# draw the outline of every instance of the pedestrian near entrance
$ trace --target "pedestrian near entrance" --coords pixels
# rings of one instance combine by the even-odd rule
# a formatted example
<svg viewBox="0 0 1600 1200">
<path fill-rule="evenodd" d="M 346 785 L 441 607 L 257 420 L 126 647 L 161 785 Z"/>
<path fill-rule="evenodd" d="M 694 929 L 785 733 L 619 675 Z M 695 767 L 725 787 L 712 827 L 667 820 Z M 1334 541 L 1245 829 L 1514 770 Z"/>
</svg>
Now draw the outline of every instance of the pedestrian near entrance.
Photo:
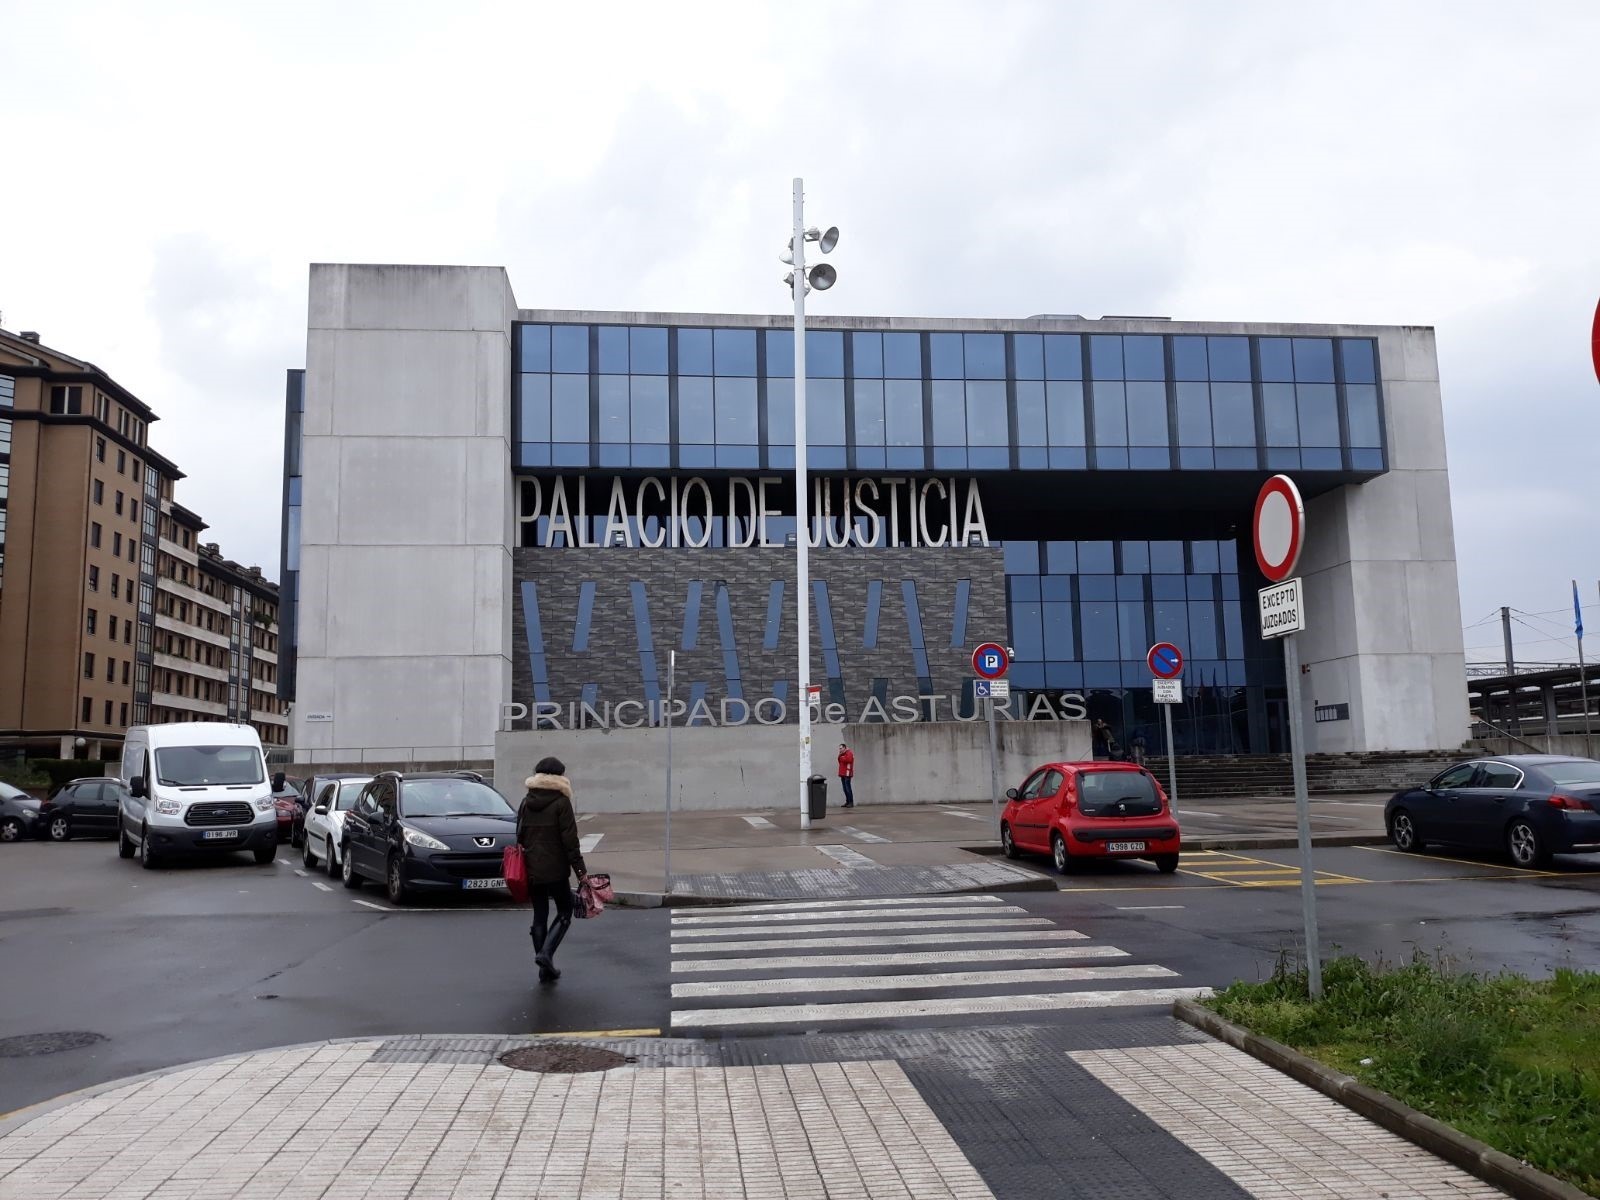
<svg viewBox="0 0 1600 1200">
<path fill-rule="evenodd" d="M 553 959 L 573 920 L 573 893 L 568 877 L 575 872 L 580 883 L 588 875 L 581 852 L 572 801 L 572 788 L 562 761 L 548 756 L 537 764 L 534 775 L 525 780 L 526 792 L 517 815 L 517 839 L 524 852 L 533 920 L 530 930 L 541 982 L 554 982 L 562 973 L 554 966 Z M 553 926 L 548 920 L 551 903 L 557 912 Z"/>
<path fill-rule="evenodd" d="M 1122 750 L 1109 725 L 1104 719 L 1097 719 L 1093 725 L 1093 734 L 1096 745 L 1104 751 L 1104 757 L 1111 760 L 1119 760 L 1122 756 Z"/>
<path fill-rule="evenodd" d="M 845 801 L 843 807 L 847 808 L 854 807 L 853 788 L 853 783 L 855 756 L 845 743 L 840 743 L 838 758 L 838 773 Z"/>
<path fill-rule="evenodd" d="M 1131 760 L 1140 767 L 1144 765 L 1147 753 L 1147 741 L 1142 731 L 1136 732 L 1130 742 Z"/>
</svg>

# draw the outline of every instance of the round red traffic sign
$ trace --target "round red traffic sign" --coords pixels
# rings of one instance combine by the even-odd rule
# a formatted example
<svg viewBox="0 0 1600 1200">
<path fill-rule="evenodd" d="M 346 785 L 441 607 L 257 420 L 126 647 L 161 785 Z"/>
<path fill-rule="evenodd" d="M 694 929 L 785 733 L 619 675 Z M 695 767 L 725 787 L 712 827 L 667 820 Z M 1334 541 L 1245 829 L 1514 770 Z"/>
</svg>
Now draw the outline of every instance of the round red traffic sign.
<svg viewBox="0 0 1600 1200">
<path fill-rule="evenodd" d="M 1164 679 L 1175 678 L 1182 674 L 1183 662 L 1183 654 L 1176 645 L 1163 642 L 1152 647 L 1147 654 L 1147 664 L 1153 676 Z"/>
<path fill-rule="evenodd" d="M 1600 304 L 1597 304 L 1595 315 L 1592 327 L 1592 357 L 1597 376 L 1600 379 Z"/>
<path fill-rule="evenodd" d="M 1304 539 L 1304 505 L 1297 487 L 1286 475 L 1274 475 L 1264 484 L 1256 500 L 1252 527 L 1254 552 L 1260 570 L 1270 583 L 1280 582 L 1292 576 L 1299 559 Z"/>
<path fill-rule="evenodd" d="M 1002 678 L 1006 673 L 1010 664 L 1009 655 L 1005 647 L 989 641 L 978 646 L 972 654 L 973 671 L 981 678 L 991 680 Z"/>
</svg>

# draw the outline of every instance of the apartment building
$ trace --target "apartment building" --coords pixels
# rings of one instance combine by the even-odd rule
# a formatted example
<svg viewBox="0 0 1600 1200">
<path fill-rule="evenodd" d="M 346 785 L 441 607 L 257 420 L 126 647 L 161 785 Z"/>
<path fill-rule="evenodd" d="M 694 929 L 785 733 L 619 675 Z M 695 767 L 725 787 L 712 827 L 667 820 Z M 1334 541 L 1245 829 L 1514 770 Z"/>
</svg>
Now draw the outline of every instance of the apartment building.
<svg viewBox="0 0 1600 1200">
<path fill-rule="evenodd" d="M 0 752 L 93 759 L 115 756 L 128 725 L 152 721 L 196 719 L 250 720 L 270 744 L 286 743 L 285 704 L 275 696 L 278 589 L 255 568 L 242 567 L 196 539 L 206 524 L 173 501 L 174 485 L 185 473 L 147 444 L 156 412 L 94 364 L 43 345 L 37 333 L 0 331 Z"/>
</svg>

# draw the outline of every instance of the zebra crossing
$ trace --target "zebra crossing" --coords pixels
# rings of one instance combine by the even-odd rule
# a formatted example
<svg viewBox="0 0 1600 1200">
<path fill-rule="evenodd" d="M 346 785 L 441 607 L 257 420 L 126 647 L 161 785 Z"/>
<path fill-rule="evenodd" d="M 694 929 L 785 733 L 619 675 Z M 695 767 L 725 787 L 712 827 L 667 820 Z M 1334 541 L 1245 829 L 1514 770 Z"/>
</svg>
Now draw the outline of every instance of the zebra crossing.
<svg viewBox="0 0 1600 1200">
<path fill-rule="evenodd" d="M 923 1019 L 1171 1005 L 1174 999 L 1207 994 L 1210 989 L 1175 985 L 1179 973 L 1159 964 L 1134 962 L 1128 950 L 1099 942 L 995 895 L 958 895 L 760 903 L 674 912 L 671 922 L 671 1026 L 675 1030 L 818 1028 L 848 1024 L 853 1028 Z"/>
</svg>

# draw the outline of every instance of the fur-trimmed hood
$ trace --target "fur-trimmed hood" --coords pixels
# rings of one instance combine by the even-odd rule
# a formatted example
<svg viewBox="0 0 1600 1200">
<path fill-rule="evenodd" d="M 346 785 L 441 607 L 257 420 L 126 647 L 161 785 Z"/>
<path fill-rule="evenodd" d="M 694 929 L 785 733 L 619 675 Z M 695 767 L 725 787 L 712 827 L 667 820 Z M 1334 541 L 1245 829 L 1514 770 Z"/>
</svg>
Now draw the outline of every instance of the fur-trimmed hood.
<svg viewBox="0 0 1600 1200">
<path fill-rule="evenodd" d="M 570 800 L 572 796 L 572 790 L 570 781 L 565 775 L 535 774 L 525 779 L 525 787 L 529 793 L 541 791 L 558 793 Z"/>
</svg>

